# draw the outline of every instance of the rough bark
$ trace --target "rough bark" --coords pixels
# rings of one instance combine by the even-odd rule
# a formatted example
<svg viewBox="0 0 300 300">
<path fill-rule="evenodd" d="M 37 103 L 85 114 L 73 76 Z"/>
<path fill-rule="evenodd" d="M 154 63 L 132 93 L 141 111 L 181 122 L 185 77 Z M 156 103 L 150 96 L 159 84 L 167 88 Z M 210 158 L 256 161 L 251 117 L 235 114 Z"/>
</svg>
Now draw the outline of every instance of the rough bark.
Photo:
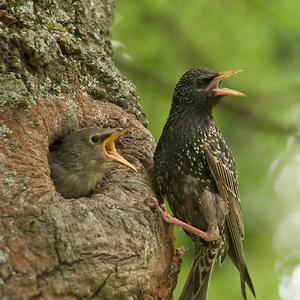
<svg viewBox="0 0 300 300">
<path fill-rule="evenodd" d="M 0 1 L 0 224 L 0 299 L 169 299 L 175 284 L 181 258 L 175 253 L 171 230 L 161 219 L 158 213 L 148 205 L 147 198 L 154 195 L 149 176 L 154 146 L 153 138 L 144 126 L 146 122 L 134 86 L 119 73 L 112 60 L 111 25 L 113 10 L 113 1 L 107 0 Z M 123 155 L 138 168 L 139 172 L 135 174 L 121 166 L 110 172 L 92 196 L 75 199 L 65 199 L 56 191 L 50 176 L 47 157 L 49 146 L 57 139 L 77 128 L 93 126 L 121 127 L 132 125 L 133 129 L 117 145 Z"/>
</svg>

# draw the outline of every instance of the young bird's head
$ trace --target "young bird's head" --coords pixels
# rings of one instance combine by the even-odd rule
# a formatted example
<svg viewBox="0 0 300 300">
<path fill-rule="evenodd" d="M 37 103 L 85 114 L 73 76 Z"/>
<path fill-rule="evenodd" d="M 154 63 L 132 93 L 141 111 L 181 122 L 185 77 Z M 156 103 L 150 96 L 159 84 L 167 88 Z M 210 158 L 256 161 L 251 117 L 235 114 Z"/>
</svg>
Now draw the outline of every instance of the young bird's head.
<svg viewBox="0 0 300 300">
<path fill-rule="evenodd" d="M 82 169 L 93 169 L 95 170 L 104 168 L 113 164 L 118 163 L 128 167 L 136 171 L 135 167 L 119 154 L 116 149 L 115 142 L 121 136 L 128 132 L 129 128 L 123 129 L 110 129 L 95 127 L 87 128 L 76 131 L 66 136 L 57 147 L 53 153 L 61 162 L 61 163 L 65 168 L 77 170 Z"/>
<path fill-rule="evenodd" d="M 128 132 L 129 128 L 123 129 L 107 129 L 96 127 L 78 130 L 72 133 L 63 138 L 60 143 L 54 145 L 50 151 L 49 156 L 49 161 L 51 172 L 51 177 L 58 191 L 66 198 L 85 196 L 90 192 L 103 177 L 107 171 L 111 169 L 114 165 L 119 164 L 123 165 L 137 172 L 135 167 L 117 152 L 115 144 L 116 139 Z"/>
</svg>

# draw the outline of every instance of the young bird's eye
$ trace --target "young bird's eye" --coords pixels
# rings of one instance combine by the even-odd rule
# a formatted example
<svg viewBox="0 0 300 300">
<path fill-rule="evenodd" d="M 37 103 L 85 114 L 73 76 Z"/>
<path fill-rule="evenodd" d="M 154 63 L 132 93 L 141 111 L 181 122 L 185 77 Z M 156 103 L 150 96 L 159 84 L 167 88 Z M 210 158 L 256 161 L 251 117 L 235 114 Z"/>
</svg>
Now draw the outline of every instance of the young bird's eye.
<svg viewBox="0 0 300 300">
<path fill-rule="evenodd" d="M 102 138 L 100 135 L 94 135 L 90 137 L 90 139 L 91 143 L 96 144 L 100 143 Z"/>
</svg>

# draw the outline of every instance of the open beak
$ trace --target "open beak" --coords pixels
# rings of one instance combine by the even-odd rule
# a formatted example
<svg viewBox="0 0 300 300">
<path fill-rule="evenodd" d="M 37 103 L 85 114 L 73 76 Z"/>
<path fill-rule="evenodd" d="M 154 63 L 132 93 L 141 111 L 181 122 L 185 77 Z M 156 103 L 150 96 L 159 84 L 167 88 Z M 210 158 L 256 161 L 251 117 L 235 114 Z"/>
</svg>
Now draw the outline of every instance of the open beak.
<svg viewBox="0 0 300 300">
<path fill-rule="evenodd" d="M 132 127 L 129 127 L 122 130 L 116 132 L 112 134 L 102 142 L 101 146 L 102 150 L 106 156 L 112 160 L 117 162 L 128 167 L 137 172 L 137 169 L 130 163 L 117 152 L 115 145 L 115 141 L 120 137 L 127 133 L 130 129 Z"/>
<path fill-rule="evenodd" d="M 227 71 L 219 72 L 217 77 L 214 77 L 208 85 L 207 88 L 207 90 L 213 91 L 215 96 L 246 96 L 245 94 L 241 93 L 241 92 L 226 88 L 220 88 L 219 85 L 225 78 L 229 77 L 238 73 L 242 71 L 240 70 L 231 70 Z"/>
</svg>

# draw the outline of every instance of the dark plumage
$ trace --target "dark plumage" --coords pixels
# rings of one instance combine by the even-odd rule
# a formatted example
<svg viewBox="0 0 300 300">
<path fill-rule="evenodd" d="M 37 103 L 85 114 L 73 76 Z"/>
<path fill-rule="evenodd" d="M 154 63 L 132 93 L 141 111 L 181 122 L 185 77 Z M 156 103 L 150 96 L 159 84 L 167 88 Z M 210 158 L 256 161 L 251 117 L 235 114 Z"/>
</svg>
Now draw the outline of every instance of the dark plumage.
<svg viewBox="0 0 300 300">
<path fill-rule="evenodd" d="M 101 180 L 106 172 L 116 165 L 116 163 L 122 164 L 136 171 L 136 169 L 129 162 L 119 155 L 115 147 L 114 141 L 118 138 L 126 133 L 129 129 L 127 128 L 123 130 L 119 129 L 108 129 L 95 127 L 78 130 L 72 133 L 63 138 L 61 142 L 53 147 L 49 153 L 49 163 L 51 171 L 51 177 L 57 190 L 64 198 L 75 198 L 89 195 L 90 193 Z"/>
<path fill-rule="evenodd" d="M 249 274 L 246 265 L 243 252 L 242 241 L 244 234 L 243 222 L 238 191 L 237 172 L 234 160 L 212 115 L 212 109 L 224 95 L 242 96 L 242 93 L 232 90 L 219 87 L 219 83 L 225 78 L 238 72 L 233 71 L 217 72 L 201 68 L 187 71 L 179 80 L 174 90 L 172 106 L 154 155 L 154 168 L 156 187 L 160 198 L 166 197 L 176 217 L 189 224 L 206 232 L 209 238 L 205 240 L 189 233 L 195 245 L 195 259 L 180 298 L 182 300 L 206 300 L 209 281 L 215 262 L 224 259 L 227 253 L 240 273 L 242 295 L 246 300 L 245 282 L 255 296 L 255 291 Z"/>
</svg>

